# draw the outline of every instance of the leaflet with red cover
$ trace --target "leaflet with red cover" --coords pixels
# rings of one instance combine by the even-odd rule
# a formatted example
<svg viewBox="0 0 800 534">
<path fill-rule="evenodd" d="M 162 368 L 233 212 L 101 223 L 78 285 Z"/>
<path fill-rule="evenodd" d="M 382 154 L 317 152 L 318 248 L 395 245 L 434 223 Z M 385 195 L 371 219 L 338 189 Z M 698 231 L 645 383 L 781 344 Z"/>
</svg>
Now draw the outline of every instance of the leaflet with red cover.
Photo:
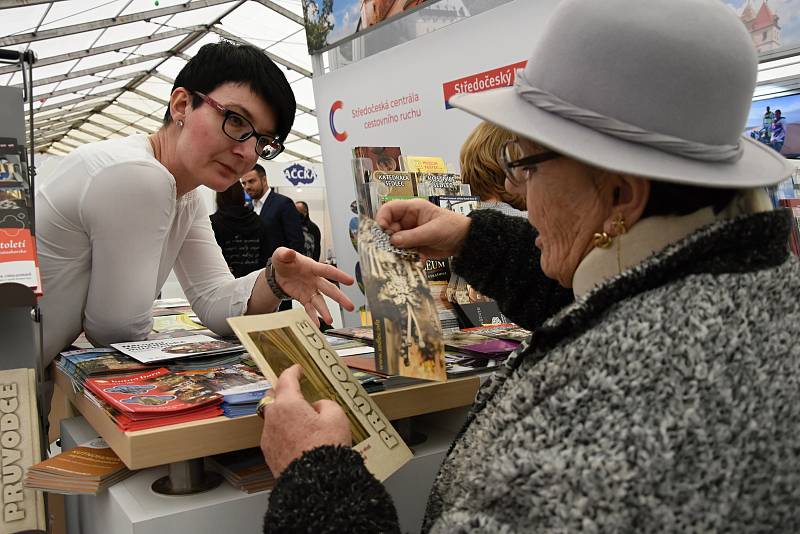
<svg viewBox="0 0 800 534">
<path fill-rule="evenodd" d="M 138 414 L 121 412 L 93 394 L 88 389 L 84 389 L 84 397 L 104 411 L 122 431 L 134 431 L 166 426 L 180 423 L 216 417 L 224 414 L 218 403 L 203 405 L 197 408 L 174 413 L 164 413 Z"/>
<path fill-rule="evenodd" d="M 0 283 L 11 282 L 19 283 L 32 288 L 37 295 L 41 293 L 41 288 L 35 244 L 31 229 L 31 213 L 23 199 L 6 199 L 0 200 Z"/>
<path fill-rule="evenodd" d="M 208 386 L 171 372 L 164 367 L 137 374 L 113 377 L 87 379 L 86 386 L 101 399 L 130 418 L 146 418 L 149 413 L 155 416 L 167 416 L 197 409 L 207 405 L 221 402 L 221 396 L 210 390 Z"/>
</svg>

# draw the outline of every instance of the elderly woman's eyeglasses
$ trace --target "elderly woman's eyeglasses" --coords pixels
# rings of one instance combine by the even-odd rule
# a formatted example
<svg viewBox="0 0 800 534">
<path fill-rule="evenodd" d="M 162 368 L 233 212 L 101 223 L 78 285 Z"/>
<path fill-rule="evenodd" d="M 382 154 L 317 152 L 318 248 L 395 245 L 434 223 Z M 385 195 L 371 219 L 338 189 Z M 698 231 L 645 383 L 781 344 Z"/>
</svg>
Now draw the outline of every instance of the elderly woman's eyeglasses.
<svg viewBox="0 0 800 534">
<path fill-rule="evenodd" d="M 283 145 L 276 136 L 269 134 L 264 134 L 257 132 L 251 122 L 241 115 L 233 111 L 227 109 L 210 97 L 198 91 L 192 91 L 198 96 L 207 104 L 223 114 L 222 132 L 229 138 L 241 143 L 255 136 L 257 140 L 255 147 L 255 151 L 259 157 L 268 160 L 272 159 L 279 155 L 284 149 Z"/>
<path fill-rule="evenodd" d="M 537 165 L 544 162 L 561 157 L 559 153 L 551 151 L 547 151 L 528 156 L 523 156 L 524 153 L 522 148 L 517 140 L 510 140 L 503 145 L 500 151 L 499 158 L 508 180 L 514 185 L 518 186 L 522 185 L 533 177 L 537 170 Z"/>
</svg>

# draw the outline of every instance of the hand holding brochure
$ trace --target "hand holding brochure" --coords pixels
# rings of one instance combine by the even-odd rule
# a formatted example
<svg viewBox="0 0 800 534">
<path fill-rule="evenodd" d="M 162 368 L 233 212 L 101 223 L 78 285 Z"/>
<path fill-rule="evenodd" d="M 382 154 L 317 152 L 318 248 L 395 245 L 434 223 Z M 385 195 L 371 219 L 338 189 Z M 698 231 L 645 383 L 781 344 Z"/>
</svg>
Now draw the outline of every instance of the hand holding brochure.
<svg viewBox="0 0 800 534">
<path fill-rule="evenodd" d="M 380 480 L 384 480 L 408 461 L 412 455 L 410 451 L 394 428 L 317 328 L 311 323 L 303 310 L 289 311 L 264 315 L 229 318 L 228 321 L 265 377 L 275 384 L 281 372 L 297 363 L 303 367 L 303 375 L 300 384 L 305 399 L 310 403 L 323 399 L 333 400 L 340 405 L 349 419 L 354 443 L 354 449 L 362 455 L 367 469 Z"/>
</svg>

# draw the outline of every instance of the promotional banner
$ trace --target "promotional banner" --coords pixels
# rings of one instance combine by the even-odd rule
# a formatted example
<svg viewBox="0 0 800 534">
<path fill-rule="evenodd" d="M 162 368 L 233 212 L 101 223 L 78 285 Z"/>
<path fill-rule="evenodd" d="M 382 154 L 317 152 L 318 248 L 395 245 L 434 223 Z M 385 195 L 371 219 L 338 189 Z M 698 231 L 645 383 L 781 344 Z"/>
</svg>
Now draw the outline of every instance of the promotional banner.
<svg viewBox="0 0 800 534">
<path fill-rule="evenodd" d="M 447 106 L 447 98 L 459 92 L 477 92 L 513 85 L 516 68 L 523 67 L 535 43 L 535 38 L 558 0 L 516 0 L 314 79 L 314 84 L 333 238 L 339 267 L 350 274 L 357 273 L 357 253 L 353 230 L 357 227 L 355 204 L 356 195 L 351 164 L 355 147 L 400 147 L 403 156 L 438 156 L 443 158 L 451 171 L 458 171 L 458 157 L 461 144 L 479 121 L 470 115 Z M 364 294 L 355 286 L 343 289 L 358 307 L 364 304 Z M 348 314 L 344 320 L 346 327 L 360 324 L 359 314 Z"/>
<path fill-rule="evenodd" d="M 313 54 L 326 50 L 384 22 L 422 6 L 434 3 L 439 0 L 302 0 L 309 53 Z"/>
<path fill-rule="evenodd" d="M 800 46 L 800 18 L 798 14 L 797 1 L 791 0 L 724 0 L 736 13 L 742 21 L 750 34 L 757 52 L 761 54 L 787 49 Z M 692 15 L 687 14 L 687 19 Z"/>
</svg>

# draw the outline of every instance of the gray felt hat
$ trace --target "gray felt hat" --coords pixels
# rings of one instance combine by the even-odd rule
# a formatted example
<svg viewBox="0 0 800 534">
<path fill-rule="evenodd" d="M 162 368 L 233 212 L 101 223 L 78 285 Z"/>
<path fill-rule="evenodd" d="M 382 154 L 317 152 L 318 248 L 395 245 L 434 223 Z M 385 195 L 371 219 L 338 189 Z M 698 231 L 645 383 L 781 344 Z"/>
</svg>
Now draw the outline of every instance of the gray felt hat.
<svg viewBox="0 0 800 534">
<path fill-rule="evenodd" d="M 794 168 L 774 150 L 743 135 L 756 81 L 757 59 L 751 37 L 732 9 L 717 0 L 564 0 L 556 6 L 524 70 L 518 72 L 515 87 L 474 94 L 455 95 L 450 104 L 572 158 L 603 169 L 670 182 L 717 187 L 749 188 L 778 183 L 791 174 Z"/>
</svg>

